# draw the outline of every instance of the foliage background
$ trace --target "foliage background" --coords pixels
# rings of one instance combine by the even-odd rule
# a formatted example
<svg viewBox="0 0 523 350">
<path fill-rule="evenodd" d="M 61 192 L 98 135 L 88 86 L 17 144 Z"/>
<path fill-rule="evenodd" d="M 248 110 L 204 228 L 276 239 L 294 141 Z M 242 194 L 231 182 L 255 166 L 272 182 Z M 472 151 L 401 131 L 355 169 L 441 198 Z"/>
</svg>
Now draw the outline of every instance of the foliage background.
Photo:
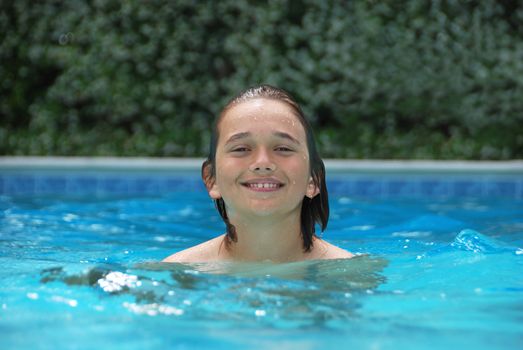
<svg viewBox="0 0 523 350">
<path fill-rule="evenodd" d="M 523 3 L 517 0 L 454 1 L 450 0 L 359 1 L 313 0 L 287 1 L 152 1 L 82 0 L 33 2 L 29 0 L 0 1 L 0 154 L 23 155 L 202 156 L 206 153 L 213 119 L 228 99 L 247 87 L 261 83 L 270 83 L 290 91 L 300 102 L 314 126 L 323 157 L 358 158 L 509 159 L 523 157 Z"/>
</svg>

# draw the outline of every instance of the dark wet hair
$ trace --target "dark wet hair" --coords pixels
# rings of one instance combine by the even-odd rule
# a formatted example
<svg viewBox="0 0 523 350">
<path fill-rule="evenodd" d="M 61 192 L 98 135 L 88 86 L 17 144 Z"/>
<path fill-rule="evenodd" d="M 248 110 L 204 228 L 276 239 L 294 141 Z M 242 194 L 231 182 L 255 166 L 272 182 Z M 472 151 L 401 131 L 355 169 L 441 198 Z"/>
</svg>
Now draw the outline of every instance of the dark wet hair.
<svg viewBox="0 0 523 350">
<path fill-rule="evenodd" d="M 262 85 L 246 89 L 228 102 L 214 123 L 211 138 L 210 150 L 207 158 L 202 165 L 202 177 L 208 189 L 214 183 L 216 176 L 216 153 L 219 136 L 219 124 L 222 118 L 230 108 L 240 103 L 253 99 L 261 98 L 275 100 L 283 102 L 291 108 L 303 126 L 305 131 L 310 163 L 310 171 L 314 184 L 319 190 L 319 194 L 312 198 L 304 196 L 302 204 L 301 215 L 301 231 L 304 251 L 309 252 L 312 246 L 315 233 L 315 223 L 320 224 L 322 233 L 327 226 L 329 215 L 328 193 L 325 178 L 325 169 L 324 164 L 317 151 L 313 133 L 311 126 L 298 104 L 290 94 L 282 89 L 268 85 Z M 220 198 L 214 201 L 219 213 L 226 225 L 226 243 L 237 242 L 237 236 L 235 228 L 229 221 L 224 200 Z"/>
</svg>

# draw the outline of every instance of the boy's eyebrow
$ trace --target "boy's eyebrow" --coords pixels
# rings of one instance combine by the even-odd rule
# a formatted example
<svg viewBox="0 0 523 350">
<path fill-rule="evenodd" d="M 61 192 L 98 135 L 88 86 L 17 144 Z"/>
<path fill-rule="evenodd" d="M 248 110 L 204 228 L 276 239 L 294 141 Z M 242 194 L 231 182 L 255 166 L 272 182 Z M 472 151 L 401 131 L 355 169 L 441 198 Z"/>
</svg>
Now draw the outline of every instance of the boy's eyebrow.
<svg viewBox="0 0 523 350">
<path fill-rule="evenodd" d="M 250 132 L 239 132 L 241 133 L 234 134 L 226 141 L 225 145 L 226 145 L 239 139 L 246 138 L 252 135 L 251 134 Z"/>
<path fill-rule="evenodd" d="M 295 138 L 289 134 L 284 132 L 274 132 L 273 135 L 274 135 L 281 138 L 287 139 L 298 145 L 300 145 L 300 142 Z"/>
<path fill-rule="evenodd" d="M 252 136 L 253 135 L 249 132 L 242 132 L 234 134 L 226 141 L 225 145 L 238 140 Z M 273 131 L 273 135 L 278 137 L 281 138 L 287 139 L 294 143 L 300 146 L 300 142 L 295 138 L 289 134 L 284 132 L 278 131 L 274 132 Z"/>
</svg>

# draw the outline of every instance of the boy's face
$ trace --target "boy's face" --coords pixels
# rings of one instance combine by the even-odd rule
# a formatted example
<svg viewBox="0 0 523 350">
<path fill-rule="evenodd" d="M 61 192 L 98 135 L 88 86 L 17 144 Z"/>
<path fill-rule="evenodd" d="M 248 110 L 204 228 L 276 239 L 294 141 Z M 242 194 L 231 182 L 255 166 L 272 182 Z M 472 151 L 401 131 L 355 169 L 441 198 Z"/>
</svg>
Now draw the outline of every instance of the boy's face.
<svg viewBox="0 0 523 350">
<path fill-rule="evenodd" d="M 256 98 L 234 105 L 225 112 L 218 125 L 219 138 L 216 150 L 216 165 L 214 182 L 208 185 L 209 194 L 214 199 L 223 198 L 230 218 L 234 220 L 235 216 L 265 216 L 269 215 L 284 216 L 300 210 L 304 196 L 313 197 L 319 192 L 312 180 L 310 173 L 309 156 L 304 128 L 291 108 L 282 102 L 270 99 Z"/>
</svg>

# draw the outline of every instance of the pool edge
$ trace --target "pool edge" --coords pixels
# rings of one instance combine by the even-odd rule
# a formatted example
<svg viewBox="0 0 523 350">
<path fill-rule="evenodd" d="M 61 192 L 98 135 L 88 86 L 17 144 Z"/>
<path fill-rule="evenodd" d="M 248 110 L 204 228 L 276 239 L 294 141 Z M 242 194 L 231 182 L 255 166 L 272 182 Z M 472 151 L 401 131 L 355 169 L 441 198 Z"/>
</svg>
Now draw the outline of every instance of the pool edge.
<svg viewBox="0 0 523 350">
<path fill-rule="evenodd" d="M 46 157 L 24 156 L 0 156 L 0 169 L 19 169 L 23 168 L 40 169 L 133 169 L 166 170 L 199 170 L 204 158 L 177 158 L 113 157 Z M 491 172 L 514 173 L 523 173 L 523 160 L 499 161 L 471 161 L 457 160 L 449 161 L 427 160 L 366 160 L 344 159 L 325 159 L 325 166 L 328 171 L 335 172 L 400 172 L 405 171 L 428 172 Z"/>
</svg>

